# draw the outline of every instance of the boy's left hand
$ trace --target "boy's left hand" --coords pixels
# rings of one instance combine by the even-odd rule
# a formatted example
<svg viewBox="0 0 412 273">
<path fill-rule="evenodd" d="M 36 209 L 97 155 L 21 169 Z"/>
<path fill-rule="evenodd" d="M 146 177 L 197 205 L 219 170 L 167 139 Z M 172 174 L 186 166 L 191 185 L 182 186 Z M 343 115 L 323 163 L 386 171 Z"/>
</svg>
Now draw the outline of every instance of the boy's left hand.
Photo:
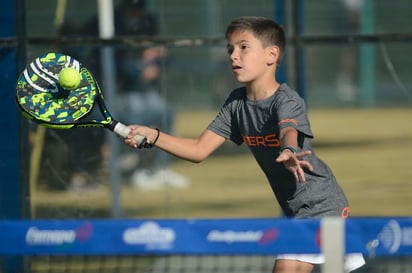
<svg viewBox="0 0 412 273">
<path fill-rule="evenodd" d="M 303 169 L 304 168 L 308 169 L 309 171 L 313 171 L 313 166 L 308 162 L 304 160 L 303 159 L 304 156 L 312 154 L 311 153 L 311 151 L 302 151 L 295 154 L 289 150 L 285 150 L 276 158 L 276 162 L 281 163 L 283 163 L 287 170 L 288 170 L 293 173 L 297 182 L 306 182 L 305 173 Z"/>
</svg>

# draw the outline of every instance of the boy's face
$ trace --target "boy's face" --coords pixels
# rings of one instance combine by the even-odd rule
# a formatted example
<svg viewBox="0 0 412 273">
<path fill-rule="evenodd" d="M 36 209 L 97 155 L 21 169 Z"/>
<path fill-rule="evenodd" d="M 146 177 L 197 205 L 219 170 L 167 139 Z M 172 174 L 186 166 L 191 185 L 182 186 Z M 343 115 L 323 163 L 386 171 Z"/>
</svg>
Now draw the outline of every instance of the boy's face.
<svg viewBox="0 0 412 273">
<path fill-rule="evenodd" d="M 277 60 L 273 60 L 274 56 L 272 51 L 273 47 L 264 48 L 260 40 L 255 37 L 252 32 L 247 30 L 245 31 L 236 31 L 228 37 L 228 43 L 227 47 L 230 58 L 232 69 L 233 72 L 237 81 L 241 83 L 249 83 L 258 79 L 270 72 L 273 76 L 273 70 L 268 68 Z"/>
</svg>

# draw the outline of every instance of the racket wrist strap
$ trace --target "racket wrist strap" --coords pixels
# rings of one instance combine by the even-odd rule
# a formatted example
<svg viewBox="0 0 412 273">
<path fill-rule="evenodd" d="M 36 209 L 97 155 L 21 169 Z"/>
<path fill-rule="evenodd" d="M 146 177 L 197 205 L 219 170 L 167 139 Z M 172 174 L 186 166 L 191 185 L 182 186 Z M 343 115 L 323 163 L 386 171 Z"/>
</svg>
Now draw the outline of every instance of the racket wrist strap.
<svg viewBox="0 0 412 273">
<path fill-rule="evenodd" d="M 143 147 L 146 148 L 150 148 L 154 147 L 155 144 L 159 138 L 160 134 L 160 130 L 157 128 L 152 128 L 155 129 L 157 132 L 157 134 L 153 141 L 150 143 L 144 143 Z"/>
</svg>

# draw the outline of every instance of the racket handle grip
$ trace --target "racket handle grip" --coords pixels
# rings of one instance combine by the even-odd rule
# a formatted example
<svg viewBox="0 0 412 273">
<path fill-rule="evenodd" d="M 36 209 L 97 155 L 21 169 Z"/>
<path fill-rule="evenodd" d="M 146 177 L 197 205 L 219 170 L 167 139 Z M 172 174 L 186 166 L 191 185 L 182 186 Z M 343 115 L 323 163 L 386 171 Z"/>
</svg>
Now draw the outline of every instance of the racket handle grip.
<svg viewBox="0 0 412 273">
<path fill-rule="evenodd" d="M 118 135 L 124 138 L 126 138 L 130 132 L 131 130 L 130 128 L 119 122 L 117 122 L 113 129 L 114 132 Z M 147 141 L 146 137 L 138 135 L 134 135 L 133 139 L 139 148 L 143 146 Z"/>
</svg>

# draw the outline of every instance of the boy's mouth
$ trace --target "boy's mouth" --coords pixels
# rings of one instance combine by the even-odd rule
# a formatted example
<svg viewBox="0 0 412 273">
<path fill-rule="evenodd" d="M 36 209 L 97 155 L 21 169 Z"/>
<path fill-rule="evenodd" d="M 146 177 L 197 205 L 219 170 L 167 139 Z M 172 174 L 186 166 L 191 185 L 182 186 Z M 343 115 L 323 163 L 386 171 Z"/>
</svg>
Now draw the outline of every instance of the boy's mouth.
<svg viewBox="0 0 412 273">
<path fill-rule="evenodd" d="M 240 69 L 243 67 L 236 65 L 232 65 L 232 70 L 235 71 Z"/>
</svg>

